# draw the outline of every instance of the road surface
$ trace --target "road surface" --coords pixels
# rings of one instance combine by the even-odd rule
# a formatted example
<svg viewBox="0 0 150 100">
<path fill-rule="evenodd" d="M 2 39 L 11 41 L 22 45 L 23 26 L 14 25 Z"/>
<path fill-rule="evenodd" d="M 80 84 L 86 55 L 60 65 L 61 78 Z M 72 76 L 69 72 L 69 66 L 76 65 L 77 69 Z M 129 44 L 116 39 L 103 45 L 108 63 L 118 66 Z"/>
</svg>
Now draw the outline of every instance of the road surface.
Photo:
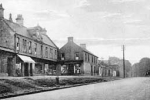
<svg viewBox="0 0 150 100">
<path fill-rule="evenodd" d="M 16 97 L 10 98 L 5 99 L 8 100 L 150 100 L 150 77 L 142 77 L 144 78 L 138 77 L 140 78 L 131 78 L 119 80 L 108 82 L 101 83 L 88 85 L 76 87 L 66 89 L 62 89 L 53 91 L 46 92 L 34 94 L 23 96 Z"/>
</svg>

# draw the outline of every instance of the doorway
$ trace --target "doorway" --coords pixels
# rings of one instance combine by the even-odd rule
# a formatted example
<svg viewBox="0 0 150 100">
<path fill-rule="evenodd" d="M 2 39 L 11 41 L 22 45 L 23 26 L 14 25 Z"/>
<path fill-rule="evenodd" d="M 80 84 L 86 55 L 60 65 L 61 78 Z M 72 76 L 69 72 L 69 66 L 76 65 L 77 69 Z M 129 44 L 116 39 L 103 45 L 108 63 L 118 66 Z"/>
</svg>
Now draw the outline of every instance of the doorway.
<svg viewBox="0 0 150 100">
<path fill-rule="evenodd" d="M 74 65 L 73 64 L 69 64 L 68 67 L 68 73 L 69 75 L 73 75 L 74 73 Z"/>
<path fill-rule="evenodd" d="M 12 65 L 13 67 L 12 60 L 13 62 L 13 58 L 9 57 L 7 59 L 7 70 L 8 76 L 13 76 L 12 69 L 13 71 L 12 67 L 13 69 Z"/>
<path fill-rule="evenodd" d="M 33 76 L 33 68 L 32 70 L 33 67 L 31 62 L 30 65 L 30 76 Z"/>
<path fill-rule="evenodd" d="M 25 76 L 29 76 L 29 69 L 28 71 L 29 68 L 28 63 L 24 63 L 24 74 Z"/>
</svg>

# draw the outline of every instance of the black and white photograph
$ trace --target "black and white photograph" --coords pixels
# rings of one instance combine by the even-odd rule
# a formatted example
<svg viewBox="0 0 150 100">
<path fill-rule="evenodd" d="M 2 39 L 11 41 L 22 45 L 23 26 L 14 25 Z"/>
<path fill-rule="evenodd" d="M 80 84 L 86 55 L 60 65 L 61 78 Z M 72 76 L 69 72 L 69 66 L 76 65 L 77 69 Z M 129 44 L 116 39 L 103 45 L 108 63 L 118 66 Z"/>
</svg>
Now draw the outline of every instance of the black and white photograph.
<svg viewBox="0 0 150 100">
<path fill-rule="evenodd" d="M 0 0 L 0 100 L 150 100 L 150 0 Z"/>
</svg>

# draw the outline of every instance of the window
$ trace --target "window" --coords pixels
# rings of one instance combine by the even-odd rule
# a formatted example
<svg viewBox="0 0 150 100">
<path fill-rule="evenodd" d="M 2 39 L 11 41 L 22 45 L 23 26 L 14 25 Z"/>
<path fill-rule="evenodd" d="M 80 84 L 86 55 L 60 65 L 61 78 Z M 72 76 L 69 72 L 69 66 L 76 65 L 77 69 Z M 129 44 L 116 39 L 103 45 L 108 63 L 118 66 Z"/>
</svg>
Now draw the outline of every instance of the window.
<svg viewBox="0 0 150 100">
<path fill-rule="evenodd" d="M 46 47 L 45 50 L 45 57 L 48 58 L 48 47 Z"/>
<path fill-rule="evenodd" d="M 57 50 L 55 50 L 55 59 L 57 59 Z"/>
<path fill-rule="evenodd" d="M 94 62 L 93 55 L 92 57 L 92 64 Z"/>
<path fill-rule="evenodd" d="M 63 52 L 61 55 L 61 60 L 65 60 L 65 54 Z"/>
<path fill-rule="evenodd" d="M 35 43 L 35 49 L 34 47 L 35 54 L 36 56 L 37 52 L 37 43 Z"/>
<path fill-rule="evenodd" d="M 88 63 L 90 61 L 89 57 L 89 53 L 88 56 Z"/>
<path fill-rule="evenodd" d="M 20 48 L 20 38 L 18 36 L 16 39 L 16 50 L 19 50 Z"/>
<path fill-rule="evenodd" d="M 55 55 L 57 55 L 57 50 L 55 50 Z"/>
<path fill-rule="evenodd" d="M 50 48 L 50 58 L 53 58 L 53 50 L 54 49 Z"/>
<path fill-rule="evenodd" d="M 75 60 L 79 60 L 79 53 L 77 53 L 79 52 L 75 53 Z"/>
<path fill-rule="evenodd" d="M 33 42 L 29 41 L 29 53 L 32 53 L 32 43 Z"/>
<path fill-rule="evenodd" d="M 87 61 L 87 54 L 85 52 L 85 61 Z"/>
<path fill-rule="evenodd" d="M 27 40 L 23 39 L 23 48 L 24 50 L 22 51 L 27 52 Z"/>
<path fill-rule="evenodd" d="M 43 54 L 43 46 L 41 44 L 41 57 Z"/>
</svg>

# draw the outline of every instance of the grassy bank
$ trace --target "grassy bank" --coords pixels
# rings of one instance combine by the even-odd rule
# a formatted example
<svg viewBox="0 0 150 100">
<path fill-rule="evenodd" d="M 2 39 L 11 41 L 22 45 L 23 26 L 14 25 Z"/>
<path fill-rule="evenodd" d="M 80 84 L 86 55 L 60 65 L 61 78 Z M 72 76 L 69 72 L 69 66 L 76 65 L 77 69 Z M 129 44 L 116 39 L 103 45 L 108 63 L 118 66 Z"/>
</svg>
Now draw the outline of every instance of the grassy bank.
<svg viewBox="0 0 150 100">
<path fill-rule="evenodd" d="M 107 80 L 105 80 L 100 78 L 96 78 L 92 77 L 93 78 L 84 77 L 80 78 L 82 77 L 70 78 L 60 78 L 59 81 L 59 85 L 57 82 L 55 78 L 49 78 L 51 77 L 43 78 L 39 78 L 37 79 L 33 78 L 29 77 L 31 78 L 21 78 L 17 79 L 17 78 L 12 79 L 14 78 L 8 79 L 10 78 L 6 79 L 0 79 L 0 97 L 2 97 L 10 95 L 24 94 L 25 93 L 33 92 L 45 90 L 48 90 L 56 88 L 67 87 L 73 86 L 77 84 L 81 84 L 97 82 L 103 82 Z"/>
</svg>

